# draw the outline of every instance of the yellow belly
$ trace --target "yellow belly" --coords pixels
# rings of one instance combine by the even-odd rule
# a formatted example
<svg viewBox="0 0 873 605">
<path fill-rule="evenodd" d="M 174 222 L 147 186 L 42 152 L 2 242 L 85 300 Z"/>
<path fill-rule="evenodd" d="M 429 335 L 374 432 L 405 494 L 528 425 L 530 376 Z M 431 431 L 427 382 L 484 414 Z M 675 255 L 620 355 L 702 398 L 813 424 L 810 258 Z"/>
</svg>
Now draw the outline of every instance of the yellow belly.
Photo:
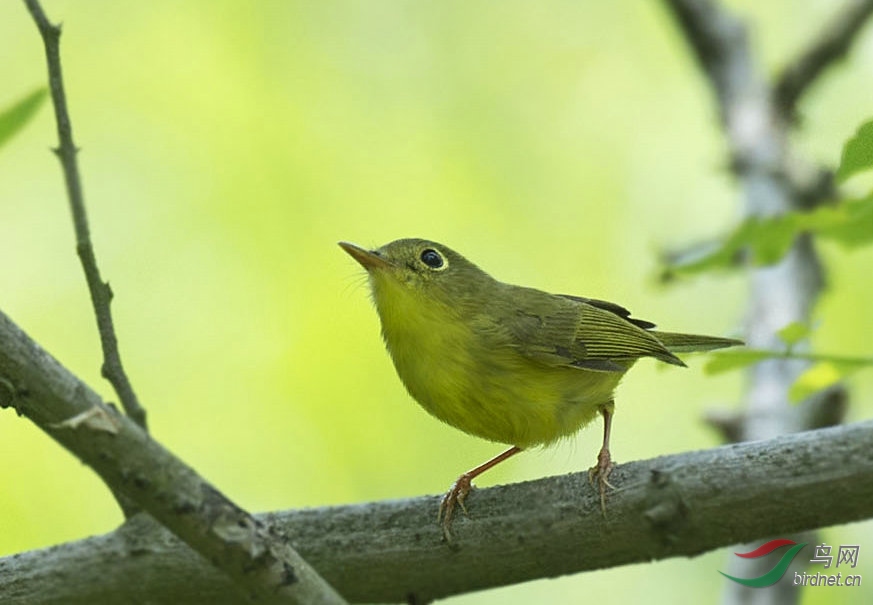
<svg viewBox="0 0 873 605">
<path fill-rule="evenodd" d="M 549 368 L 524 359 L 513 350 L 501 355 L 492 354 L 488 364 L 474 362 L 463 367 L 447 368 L 445 373 L 432 375 L 431 387 L 422 393 L 410 392 L 433 415 L 464 431 L 487 439 L 525 448 L 549 443 L 573 434 L 596 417 L 601 406 L 611 401 L 614 389 L 620 378 L 619 374 L 596 373 L 572 368 Z"/>
<path fill-rule="evenodd" d="M 439 309 L 423 310 L 411 315 L 380 308 L 384 337 L 398 373 L 410 394 L 432 415 L 461 430 L 483 438 L 524 448 L 549 443 L 572 434 L 596 417 L 600 408 L 611 400 L 622 373 L 589 371 L 571 367 L 552 367 L 526 358 L 511 346 L 487 348 L 464 322 L 447 322 Z"/>
</svg>

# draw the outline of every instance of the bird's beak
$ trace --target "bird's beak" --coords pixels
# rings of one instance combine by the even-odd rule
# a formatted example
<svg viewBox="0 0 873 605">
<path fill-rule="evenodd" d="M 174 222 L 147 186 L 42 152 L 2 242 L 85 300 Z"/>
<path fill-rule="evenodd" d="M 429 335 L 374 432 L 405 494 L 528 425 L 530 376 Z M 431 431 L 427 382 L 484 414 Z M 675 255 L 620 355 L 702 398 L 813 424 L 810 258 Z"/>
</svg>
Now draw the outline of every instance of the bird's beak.
<svg viewBox="0 0 873 605">
<path fill-rule="evenodd" d="M 375 269 L 382 269 L 392 266 L 390 262 L 375 252 L 366 250 L 353 244 L 346 242 L 338 242 L 339 246 L 351 256 L 368 271 Z"/>
</svg>

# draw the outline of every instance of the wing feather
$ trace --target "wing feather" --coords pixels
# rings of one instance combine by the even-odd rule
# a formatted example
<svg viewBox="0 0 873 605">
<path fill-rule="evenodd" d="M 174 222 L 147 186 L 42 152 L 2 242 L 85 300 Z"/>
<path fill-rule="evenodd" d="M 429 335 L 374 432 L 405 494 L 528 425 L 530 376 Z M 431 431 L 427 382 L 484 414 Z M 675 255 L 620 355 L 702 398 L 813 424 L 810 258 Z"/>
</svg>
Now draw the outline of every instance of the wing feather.
<svg viewBox="0 0 873 605">
<path fill-rule="evenodd" d="M 551 366 L 565 366 L 604 372 L 625 372 L 638 358 L 650 356 L 670 364 L 685 365 L 676 357 L 646 328 L 655 326 L 649 322 L 629 318 L 630 312 L 618 305 L 594 299 L 553 295 L 533 289 L 513 287 L 513 310 L 508 316 L 499 320 L 499 329 L 492 325 L 491 331 L 502 334 L 501 340 L 508 340 L 508 344 L 530 359 Z"/>
</svg>

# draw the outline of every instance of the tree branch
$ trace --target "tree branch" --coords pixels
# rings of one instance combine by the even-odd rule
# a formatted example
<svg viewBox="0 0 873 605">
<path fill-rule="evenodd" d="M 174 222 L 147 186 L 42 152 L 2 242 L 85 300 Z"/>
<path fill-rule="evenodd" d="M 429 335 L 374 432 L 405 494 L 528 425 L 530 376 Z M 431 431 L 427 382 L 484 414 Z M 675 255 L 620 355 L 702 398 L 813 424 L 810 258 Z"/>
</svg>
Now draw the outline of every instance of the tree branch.
<svg viewBox="0 0 873 605">
<path fill-rule="evenodd" d="M 147 430 L 146 411 L 140 404 L 121 362 L 111 309 L 112 291 L 108 283 L 103 281 L 99 271 L 90 235 L 77 161 L 78 150 L 73 141 L 71 123 L 67 107 L 59 51 L 60 27 L 51 24 L 37 0 L 24 0 L 38 28 L 44 43 L 49 77 L 49 85 L 55 112 L 59 142 L 59 147 L 54 150 L 63 168 L 67 192 L 73 219 L 78 253 L 85 275 L 96 317 L 104 358 L 101 373 L 113 386 L 126 413 L 143 429 Z"/>
<path fill-rule="evenodd" d="M 725 133 L 730 144 L 734 166 L 741 177 L 754 178 L 754 186 L 760 190 L 752 193 L 756 198 L 768 199 L 773 188 L 768 182 L 779 179 L 782 172 L 783 150 L 782 133 L 775 122 L 769 101 L 769 90 L 755 63 L 745 24 L 725 9 L 715 0 L 664 0 L 691 49 L 712 89 Z M 775 187 L 778 194 L 782 183 L 776 183 Z M 769 213 L 779 212 L 774 206 Z"/>
<path fill-rule="evenodd" d="M 725 135 L 731 146 L 737 176 L 743 192 L 746 217 L 766 217 L 823 203 L 830 186 L 800 189 L 792 172 L 787 137 L 791 120 L 783 113 L 785 108 L 774 102 L 774 92 L 755 60 L 742 23 L 715 0 L 665 0 L 694 53 L 714 91 Z M 808 322 L 815 303 L 824 285 L 824 272 L 811 235 L 798 236 L 785 258 L 773 265 L 750 270 L 750 300 L 746 323 L 746 341 L 754 348 L 772 348 L 780 345 L 778 330 L 792 322 Z M 792 406 L 788 400 L 789 388 L 809 363 L 800 360 L 770 359 L 750 368 L 745 411 L 742 424 L 731 427 L 733 433 L 745 440 L 768 439 L 781 434 L 808 428 L 823 419 L 836 416 L 825 411 L 834 399 L 845 401 L 844 387 L 840 386 L 811 397 L 798 406 Z M 790 83 L 786 98 L 793 105 L 804 88 L 842 48 L 842 42 L 820 51 L 815 43 L 798 78 Z M 800 594 L 785 584 L 763 594 L 735 583 L 728 583 L 725 603 L 771 602 L 794 603 Z M 862 16 L 855 2 L 856 19 Z"/>
<path fill-rule="evenodd" d="M 788 64 L 777 78 L 774 87 L 774 102 L 779 110 L 789 119 L 795 115 L 797 102 L 800 98 L 825 70 L 846 54 L 873 12 L 873 0 L 848 0 L 841 9 L 828 24 L 824 26 L 818 37 L 792 61 Z"/>
<path fill-rule="evenodd" d="M 740 21 L 722 9 L 718 3 L 712 0 L 663 0 L 676 20 L 703 72 L 708 78 L 717 97 L 717 106 L 723 111 L 737 104 L 747 92 L 749 82 L 748 73 L 752 60 L 748 46 L 746 29 Z M 727 116 L 723 114 L 721 119 L 726 120 Z"/>
<path fill-rule="evenodd" d="M 227 575 L 237 586 L 232 598 L 242 602 L 250 597 L 265 603 L 323 602 L 338 603 L 344 602 L 276 532 L 271 523 L 256 519 L 235 504 L 147 435 L 140 427 L 102 402 L 98 395 L 63 367 L 0 312 L 0 407 L 10 407 L 29 419 L 94 470 L 113 491 L 129 498 Z"/>
<path fill-rule="evenodd" d="M 448 547 L 434 518 L 439 496 L 261 515 L 261 522 L 275 524 L 292 537 L 296 548 L 351 602 L 420 602 L 486 588 L 664 558 L 698 555 L 714 548 L 873 517 L 873 420 L 856 424 L 794 434 L 762 442 L 750 442 L 619 465 L 612 476 L 621 488 L 611 494 L 606 519 L 601 515 L 598 498 L 585 472 L 474 491 L 468 501 L 471 517 L 457 518 L 452 545 Z M 227 580 L 165 531 L 138 516 L 110 534 L 0 559 L 0 601 L 11 605 L 84 604 L 108 595 L 118 602 L 172 602 L 230 604 L 236 599 Z"/>
</svg>

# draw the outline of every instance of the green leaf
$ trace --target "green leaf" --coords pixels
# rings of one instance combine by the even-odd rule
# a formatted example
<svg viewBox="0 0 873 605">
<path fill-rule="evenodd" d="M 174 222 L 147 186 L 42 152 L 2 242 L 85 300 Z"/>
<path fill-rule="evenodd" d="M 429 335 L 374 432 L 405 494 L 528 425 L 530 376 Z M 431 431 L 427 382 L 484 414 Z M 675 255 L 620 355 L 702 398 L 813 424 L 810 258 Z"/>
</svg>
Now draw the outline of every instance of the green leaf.
<svg viewBox="0 0 873 605">
<path fill-rule="evenodd" d="M 845 200 L 835 204 L 821 206 L 811 211 L 789 212 L 779 216 L 764 218 L 752 217 L 739 224 L 729 235 L 692 257 L 670 262 L 669 258 L 662 272 L 662 282 L 674 277 L 734 267 L 744 251 L 753 264 L 760 266 L 778 262 L 786 254 L 796 237 L 802 233 L 812 233 L 836 242 L 848 248 L 852 248 L 873 243 L 873 194 L 861 199 Z"/>
<path fill-rule="evenodd" d="M 854 248 L 873 242 L 873 195 L 861 199 L 844 201 L 840 206 L 841 212 L 841 220 L 834 220 L 822 225 L 818 231 L 821 236 L 839 243 L 848 248 Z"/>
<path fill-rule="evenodd" d="M 704 367 L 704 372 L 709 375 L 713 375 L 723 373 L 729 371 L 746 367 L 775 356 L 773 352 L 752 350 L 736 350 L 734 351 L 725 351 L 717 353 L 713 353 L 709 361 Z"/>
<path fill-rule="evenodd" d="M 779 261 L 789 250 L 797 233 L 797 226 L 791 216 L 785 215 L 778 217 L 773 217 L 756 221 L 756 227 L 751 233 L 748 243 L 751 253 L 751 261 L 757 266 L 772 264 Z"/>
<path fill-rule="evenodd" d="M 838 383 L 854 372 L 862 368 L 864 364 L 852 363 L 845 363 L 829 361 L 822 361 L 811 366 L 799 376 L 789 390 L 789 400 L 793 403 L 797 403 L 820 391 Z"/>
<path fill-rule="evenodd" d="M 796 321 L 785 326 L 776 333 L 786 345 L 790 347 L 796 344 L 808 336 L 811 330 L 808 324 L 802 322 Z"/>
<path fill-rule="evenodd" d="M 838 182 L 842 182 L 857 173 L 873 168 L 873 119 L 862 125 L 854 136 L 847 141 L 843 148 L 840 164 L 835 176 Z"/>
<path fill-rule="evenodd" d="M 747 251 L 752 262 L 757 265 L 771 264 L 781 259 L 791 246 L 798 229 L 798 221 L 791 213 L 782 216 L 764 218 L 752 217 L 744 221 L 722 240 L 694 258 L 671 263 L 669 261 L 662 274 L 663 281 L 678 275 L 691 275 L 719 269 L 727 269 L 736 265 L 744 251 Z"/>
<path fill-rule="evenodd" d="M 834 241 L 846 247 L 851 248 L 873 243 L 873 193 L 862 199 L 848 200 L 820 206 L 810 211 L 795 211 L 772 217 L 750 217 L 721 239 L 690 254 L 683 254 L 678 260 L 667 258 L 661 271 L 661 281 L 666 282 L 683 275 L 692 275 L 708 271 L 733 268 L 745 259 L 758 266 L 776 263 L 784 257 L 797 237 L 803 233 L 811 233 Z M 873 119 L 859 126 L 857 133 L 844 144 L 840 166 L 836 173 L 836 181 L 843 181 L 855 174 L 873 169 Z"/>
<path fill-rule="evenodd" d="M 0 148 L 29 121 L 34 116 L 46 97 L 47 90 L 43 87 L 32 92 L 1 112 L 0 113 Z"/>
</svg>

